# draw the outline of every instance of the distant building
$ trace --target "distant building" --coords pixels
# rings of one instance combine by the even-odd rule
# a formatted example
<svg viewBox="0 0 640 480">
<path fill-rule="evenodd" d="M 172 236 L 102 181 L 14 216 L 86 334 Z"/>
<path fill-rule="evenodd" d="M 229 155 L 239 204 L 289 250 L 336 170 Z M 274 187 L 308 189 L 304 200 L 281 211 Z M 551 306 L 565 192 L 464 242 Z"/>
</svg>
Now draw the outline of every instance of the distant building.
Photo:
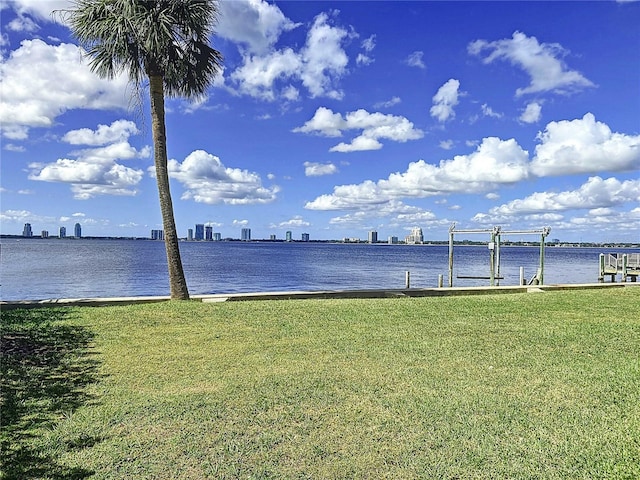
<svg viewBox="0 0 640 480">
<path fill-rule="evenodd" d="M 62 226 L 59 230 L 59 238 L 66 238 L 66 227 Z"/>
<path fill-rule="evenodd" d="M 41 233 L 41 238 L 48 238 L 49 236 L 49 232 L 46 230 L 42 230 Z"/>
<path fill-rule="evenodd" d="M 217 232 L 216 231 L 213 235 L 213 240 L 216 241 L 221 241 L 221 233 Z"/>
<path fill-rule="evenodd" d="M 378 236 L 377 231 L 370 231 L 368 235 L 368 241 L 370 244 L 374 244 L 377 243 L 378 239 Z"/>
<path fill-rule="evenodd" d="M 75 238 L 82 238 L 82 228 L 80 223 L 76 223 L 74 227 L 74 234 Z"/>
<path fill-rule="evenodd" d="M 33 235 L 33 233 L 32 228 L 30 223 L 25 223 L 24 225 L 22 237 L 32 237 Z"/>
<path fill-rule="evenodd" d="M 165 231 L 156 229 L 157 230 L 151 230 L 151 239 L 154 240 L 164 240 L 164 232 Z"/>
<path fill-rule="evenodd" d="M 291 242 L 292 240 L 292 232 L 290 231 L 286 231 L 286 237 L 285 237 L 287 242 Z"/>
<path fill-rule="evenodd" d="M 302 241 L 305 242 L 309 242 L 310 238 L 310 235 L 307 233 L 302 233 L 301 238 Z"/>
<path fill-rule="evenodd" d="M 200 241 L 204 240 L 204 224 L 196 224 L 195 227 L 195 237 L 194 237 L 196 241 Z"/>
<path fill-rule="evenodd" d="M 208 241 L 212 241 L 213 239 L 213 227 L 211 226 L 205 226 L 205 240 Z"/>
<path fill-rule="evenodd" d="M 193 229 L 188 229 L 188 233 L 187 240 L 189 241 L 193 241 Z"/>
<path fill-rule="evenodd" d="M 421 228 L 419 227 L 414 227 L 412 230 L 411 234 L 405 237 L 405 242 L 408 244 L 422 244 L 424 241 L 423 233 Z"/>
<path fill-rule="evenodd" d="M 241 240 L 244 241 L 250 241 L 251 239 L 251 229 L 249 228 L 242 228 L 241 231 Z"/>
<path fill-rule="evenodd" d="M 271 234 L 270 236 L 270 240 L 273 241 L 277 240 L 276 239 L 276 235 L 275 234 Z"/>
<path fill-rule="evenodd" d="M 398 237 L 396 236 L 389 236 L 388 239 L 388 244 L 397 244 L 398 242 Z"/>
</svg>

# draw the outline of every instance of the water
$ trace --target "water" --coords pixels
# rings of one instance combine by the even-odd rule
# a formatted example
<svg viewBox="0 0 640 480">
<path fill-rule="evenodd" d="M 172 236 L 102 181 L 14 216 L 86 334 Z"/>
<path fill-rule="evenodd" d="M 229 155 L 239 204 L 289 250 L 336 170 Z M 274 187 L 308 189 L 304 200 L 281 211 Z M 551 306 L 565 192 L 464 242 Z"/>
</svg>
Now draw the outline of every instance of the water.
<svg viewBox="0 0 640 480">
<path fill-rule="evenodd" d="M 184 242 L 180 244 L 185 273 L 191 294 L 228 293 L 270 291 L 405 288 L 405 271 L 410 271 L 412 287 L 437 287 L 439 273 L 448 284 L 448 245 L 441 246 L 244 242 Z M 155 241 L 113 240 L 3 239 L 1 245 L 1 296 L 3 300 L 168 295 L 169 289 L 164 243 Z M 610 249 L 547 247 L 545 259 L 545 284 L 597 282 L 598 274 L 598 257 L 600 253 L 616 253 Z M 489 252 L 486 246 L 456 246 L 454 260 L 454 286 L 472 286 L 489 285 L 489 280 L 457 279 L 458 275 L 489 276 Z M 511 247 L 501 246 L 501 285 L 517 285 L 519 281 L 519 267 L 524 267 L 527 280 L 534 275 L 538 267 L 539 247 Z M 625 249 L 629 254 L 640 249 Z"/>
</svg>

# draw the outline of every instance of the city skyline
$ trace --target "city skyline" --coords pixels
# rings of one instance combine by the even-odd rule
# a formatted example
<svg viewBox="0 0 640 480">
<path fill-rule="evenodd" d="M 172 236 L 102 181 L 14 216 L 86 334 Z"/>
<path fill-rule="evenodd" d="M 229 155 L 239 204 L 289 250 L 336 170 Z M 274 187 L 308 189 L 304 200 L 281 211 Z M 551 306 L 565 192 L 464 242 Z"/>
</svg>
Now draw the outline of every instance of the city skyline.
<svg viewBox="0 0 640 480">
<path fill-rule="evenodd" d="M 224 54 L 224 71 L 202 100 L 191 104 L 180 99 L 167 100 L 169 166 L 177 230 L 182 238 L 199 222 L 226 237 L 249 227 L 254 238 L 282 237 L 282 232 L 308 233 L 312 239 L 366 238 L 374 229 L 382 240 L 392 235 L 404 240 L 417 225 L 429 239 L 445 240 L 451 223 L 470 229 L 499 225 L 512 230 L 551 227 L 554 236 L 568 242 L 640 242 L 640 15 L 640 1 L 571 2 L 267 2 L 260 0 L 221 1 L 221 16 L 212 44 Z M 148 94 L 143 86 L 139 99 L 127 86 L 126 77 L 103 81 L 91 73 L 67 27 L 51 11 L 70 7 L 69 0 L 2 0 L 0 40 L 2 98 L 0 112 L 2 143 L 0 228 L 3 234 L 19 234 L 26 222 L 52 234 L 80 222 L 88 236 L 145 237 L 162 226 L 153 169 Z"/>
</svg>

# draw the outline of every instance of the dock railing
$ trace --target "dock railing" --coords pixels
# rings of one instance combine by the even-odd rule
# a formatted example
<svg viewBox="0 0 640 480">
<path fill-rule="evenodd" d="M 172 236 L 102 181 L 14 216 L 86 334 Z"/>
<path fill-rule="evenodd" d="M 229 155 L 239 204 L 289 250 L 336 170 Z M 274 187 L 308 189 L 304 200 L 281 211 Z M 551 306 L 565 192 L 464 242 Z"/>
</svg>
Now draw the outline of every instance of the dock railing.
<svg viewBox="0 0 640 480">
<path fill-rule="evenodd" d="M 615 282 L 617 274 L 621 274 L 623 283 L 629 279 L 634 283 L 640 274 L 640 253 L 631 253 L 629 254 L 601 254 L 599 259 L 600 271 L 598 279 L 599 282 L 604 282 L 605 276 L 609 276 L 611 282 Z"/>
</svg>

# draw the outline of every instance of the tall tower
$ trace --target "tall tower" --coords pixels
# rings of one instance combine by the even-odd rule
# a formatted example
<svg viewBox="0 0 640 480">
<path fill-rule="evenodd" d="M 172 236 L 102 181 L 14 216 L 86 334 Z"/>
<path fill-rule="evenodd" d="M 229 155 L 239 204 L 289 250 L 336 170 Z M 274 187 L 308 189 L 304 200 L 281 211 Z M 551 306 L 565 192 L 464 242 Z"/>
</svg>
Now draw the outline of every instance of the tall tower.
<svg viewBox="0 0 640 480">
<path fill-rule="evenodd" d="M 196 241 L 201 240 L 199 241 L 204 240 L 204 224 L 196 224 L 195 227 L 195 239 Z"/>
<path fill-rule="evenodd" d="M 370 244 L 374 244 L 377 243 L 378 239 L 378 236 L 377 231 L 369 231 L 368 237 L 368 241 Z"/>
<path fill-rule="evenodd" d="M 76 223 L 74 227 L 74 236 L 77 238 L 82 238 L 82 230 L 81 225 L 80 223 Z"/>
<path fill-rule="evenodd" d="M 251 229 L 249 228 L 242 228 L 241 233 L 241 240 L 244 241 L 250 241 L 251 239 Z"/>
<path fill-rule="evenodd" d="M 292 240 L 292 232 L 290 231 L 286 231 L 286 240 L 287 242 L 291 242 Z"/>
<path fill-rule="evenodd" d="M 32 228 L 30 223 L 25 223 L 23 230 L 23 237 L 32 237 L 33 235 L 33 233 Z"/>
<path fill-rule="evenodd" d="M 61 226 L 59 230 L 59 238 L 65 238 L 66 236 L 66 227 L 62 226 Z"/>
<path fill-rule="evenodd" d="M 211 226 L 205 226 L 205 240 L 208 241 L 212 241 L 213 239 L 213 227 Z"/>
</svg>

